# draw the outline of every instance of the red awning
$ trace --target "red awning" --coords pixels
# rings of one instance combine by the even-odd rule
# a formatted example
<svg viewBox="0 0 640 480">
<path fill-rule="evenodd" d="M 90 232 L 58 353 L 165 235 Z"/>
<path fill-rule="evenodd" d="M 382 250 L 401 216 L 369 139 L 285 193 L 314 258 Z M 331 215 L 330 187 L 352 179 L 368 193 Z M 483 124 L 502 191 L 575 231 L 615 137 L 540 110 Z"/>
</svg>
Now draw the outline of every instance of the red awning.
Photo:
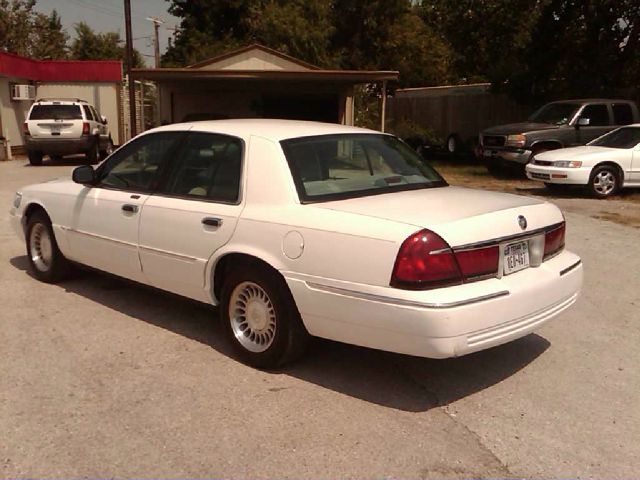
<svg viewBox="0 0 640 480">
<path fill-rule="evenodd" d="M 115 60 L 96 61 L 60 60 L 35 60 L 4 52 L 0 52 L 0 75 L 21 78 L 36 81 L 69 81 L 118 82 L 122 81 L 122 62 Z"/>
</svg>

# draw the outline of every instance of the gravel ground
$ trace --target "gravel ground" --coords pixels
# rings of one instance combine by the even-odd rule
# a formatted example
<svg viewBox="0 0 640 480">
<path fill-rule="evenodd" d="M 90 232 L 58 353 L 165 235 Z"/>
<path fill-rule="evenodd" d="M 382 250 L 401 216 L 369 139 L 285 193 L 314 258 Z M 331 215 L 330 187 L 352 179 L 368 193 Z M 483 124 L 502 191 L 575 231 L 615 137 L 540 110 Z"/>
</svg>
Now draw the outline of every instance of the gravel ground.
<svg viewBox="0 0 640 480">
<path fill-rule="evenodd" d="M 534 334 L 507 345 L 458 359 L 438 361 L 392 354 L 318 340 L 301 362 L 276 373 L 259 372 L 235 361 L 221 339 L 215 309 L 90 272 L 59 285 L 40 284 L 26 273 L 25 248 L 10 231 L 7 212 L 15 190 L 23 185 L 68 174 L 72 165 L 32 168 L 17 160 L 0 165 L 0 232 L 0 474 L 4 477 L 412 477 L 639 477 L 640 469 L 640 377 L 636 368 L 640 350 L 640 257 L 638 253 L 638 230 L 568 209 L 568 248 L 582 256 L 585 267 L 585 291 L 576 306 Z"/>
</svg>

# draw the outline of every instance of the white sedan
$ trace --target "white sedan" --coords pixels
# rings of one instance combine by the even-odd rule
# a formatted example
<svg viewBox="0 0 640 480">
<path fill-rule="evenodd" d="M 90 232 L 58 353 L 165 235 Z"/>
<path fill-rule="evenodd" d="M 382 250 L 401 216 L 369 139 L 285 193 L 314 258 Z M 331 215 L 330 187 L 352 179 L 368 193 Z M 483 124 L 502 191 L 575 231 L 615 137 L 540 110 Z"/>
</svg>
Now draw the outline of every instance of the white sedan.
<svg viewBox="0 0 640 480">
<path fill-rule="evenodd" d="M 557 206 L 536 199 L 451 186 L 398 138 L 374 131 L 331 124 L 272 120 L 228 120 L 169 125 L 149 131 L 125 144 L 94 170 L 91 166 L 76 167 L 71 178 L 30 186 L 17 193 L 11 213 L 16 232 L 24 238 L 33 275 L 46 283 L 62 280 L 75 262 L 217 306 L 228 337 L 243 361 L 259 367 L 275 367 L 299 355 L 311 335 L 358 345 L 419 356 L 441 358 L 463 355 L 523 337 L 573 304 L 579 294 L 583 275 L 580 257 L 564 249 L 565 220 Z"/>
<path fill-rule="evenodd" d="M 584 146 L 547 151 L 537 155 L 526 167 L 526 172 L 529 179 L 544 182 L 546 186 L 551 188 L 563 185 L 576 185 L 587 186 L 594 196 L 602 198 L 612 195 L 624 187 L 640 187 L 640 124 L 634 124 L 617 129 L 604 135 Z"/>
</svg>

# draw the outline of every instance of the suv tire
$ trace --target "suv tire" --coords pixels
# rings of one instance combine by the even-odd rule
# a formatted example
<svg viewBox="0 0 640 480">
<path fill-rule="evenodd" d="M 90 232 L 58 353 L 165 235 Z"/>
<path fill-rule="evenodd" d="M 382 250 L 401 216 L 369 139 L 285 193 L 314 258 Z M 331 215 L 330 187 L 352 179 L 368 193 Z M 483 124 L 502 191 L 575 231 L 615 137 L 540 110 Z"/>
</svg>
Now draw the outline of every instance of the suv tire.
<svg viewBox="0 0 640 480">
<path fill-rule="evenodd" d="M 113 151 L 113 142 L 111 138 L 112 137 L 109 137 L 106 142 L 104 147 L 105 148 L 100 150 L 100 160 L 103 160 L 109 156 Z"/>
<path fill-rule="evenodd" d="M 29 151 L 27 152 L 29 161 L 31 165 L 38 166 L 42 164 L 43 154 L 42 152 L 34 151 Z"/>
<path fill-rule="evenodd" d="M 91 164 L 97 163 L 100 158 L 99 141 L 99 140 L 100 139 L 96 138 L 93 143 L 89 150 L 87 151 L 86 156 L 86 160 Z"/>
</svg>

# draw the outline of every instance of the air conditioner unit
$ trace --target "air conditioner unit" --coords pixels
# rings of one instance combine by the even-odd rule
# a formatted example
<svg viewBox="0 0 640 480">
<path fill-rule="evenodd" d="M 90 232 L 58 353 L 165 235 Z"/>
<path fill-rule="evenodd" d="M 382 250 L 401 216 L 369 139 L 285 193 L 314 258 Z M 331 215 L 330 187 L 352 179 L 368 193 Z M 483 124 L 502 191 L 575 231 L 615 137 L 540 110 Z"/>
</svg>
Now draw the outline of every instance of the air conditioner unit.
<svg viewBox="0 0 640 480">
<path fill-rule="evenodd" d="M 36 94 L 34 85 L 24 84 L 11 84 L 11 99 L 19 101 L 24 100 L 35 100 Z"/>
</svg>

